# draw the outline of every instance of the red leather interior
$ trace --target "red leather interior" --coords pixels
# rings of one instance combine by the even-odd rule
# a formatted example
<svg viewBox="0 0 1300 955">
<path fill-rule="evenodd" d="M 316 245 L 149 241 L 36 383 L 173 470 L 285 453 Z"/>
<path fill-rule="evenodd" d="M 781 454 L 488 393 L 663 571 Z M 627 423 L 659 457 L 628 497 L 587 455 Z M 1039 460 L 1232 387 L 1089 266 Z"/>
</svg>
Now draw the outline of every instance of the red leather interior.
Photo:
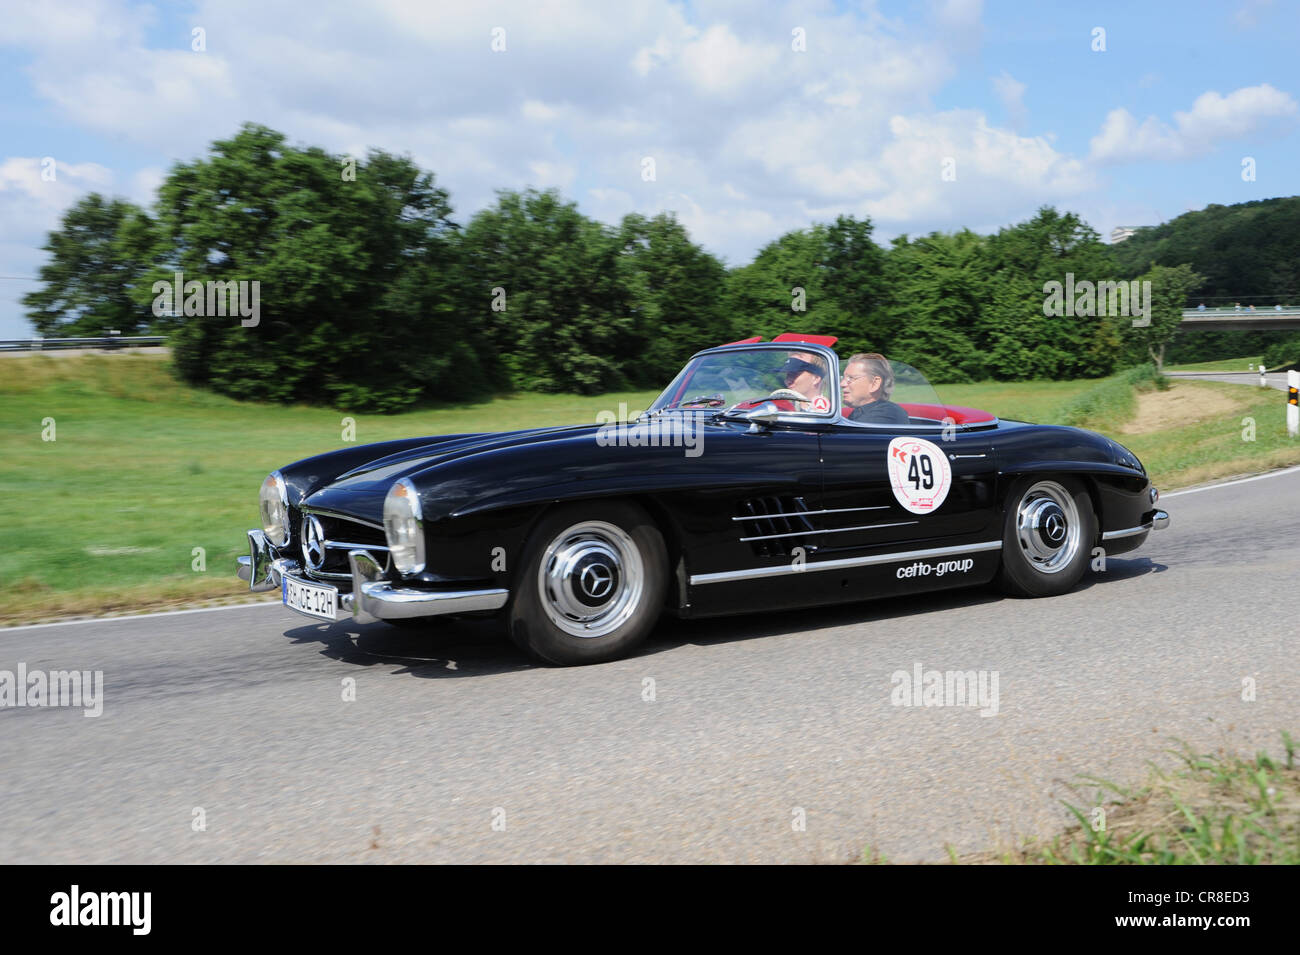
<svg viewBox="0 0 1300 955">
<path fill-rule="evenodd" d="M 916 403 L 901 403 L 902 407 L 912 416 L 931 418 L 939 420 L 949 416 L 958 424 L 966 424 L 995 421 L 997 417 L 989 412 L 978 409 L 960 406 Z"/>
</svg>

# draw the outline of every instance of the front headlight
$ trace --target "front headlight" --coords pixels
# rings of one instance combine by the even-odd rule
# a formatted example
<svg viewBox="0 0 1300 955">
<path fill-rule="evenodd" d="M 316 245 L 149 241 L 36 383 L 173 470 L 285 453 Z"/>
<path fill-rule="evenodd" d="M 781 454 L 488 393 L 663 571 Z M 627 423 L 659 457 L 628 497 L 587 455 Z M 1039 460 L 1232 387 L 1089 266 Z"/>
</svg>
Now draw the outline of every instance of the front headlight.
<svg viewBox="0 0 1300 955">
<path fill-rule="evenodd" d="M 425 555 L 421 508 L 417 492 L 407 479 L 401 479 L 394 484 L 386 496 L 383 511 L 383 522 L 393 566 L 403 575 L 417 574 L 425 568 Z"/>
<path fill-rule="evenodd" d="M 1110 441 L 1114 454 L 1114 459 L 1116 463 L 1133 469 L 1145 474 L 1145 468 L 1134 453 L 1119 443 Z"/>
<path fill-rule="evenodd" d="M 287 493 L 283 479 L 279 471 L 273 471 L 264 481 L 259 492 L 259 506 L 262 528 L 268 540 L 273 546 L 282 547 L 288 544 L 290 535 Z"/>
</svg>

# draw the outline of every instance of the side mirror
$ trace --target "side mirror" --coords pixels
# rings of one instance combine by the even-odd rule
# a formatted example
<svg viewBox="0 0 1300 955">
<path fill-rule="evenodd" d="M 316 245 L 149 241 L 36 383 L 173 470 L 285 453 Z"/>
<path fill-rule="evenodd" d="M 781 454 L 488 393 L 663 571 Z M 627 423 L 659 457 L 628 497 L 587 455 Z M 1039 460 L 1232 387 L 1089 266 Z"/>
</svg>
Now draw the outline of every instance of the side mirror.
<svg viewBox="0 0 1300 955">
<path fill-rule="evenodd" d="M 765 401 L 755 407 L 744 412 L 741 417 L 751 423 L 747 433 L 756 433 L 762 430 L 759 425 L 769 426 L 779 418 L 781 411 L 773 401 Z"/>
</svg>

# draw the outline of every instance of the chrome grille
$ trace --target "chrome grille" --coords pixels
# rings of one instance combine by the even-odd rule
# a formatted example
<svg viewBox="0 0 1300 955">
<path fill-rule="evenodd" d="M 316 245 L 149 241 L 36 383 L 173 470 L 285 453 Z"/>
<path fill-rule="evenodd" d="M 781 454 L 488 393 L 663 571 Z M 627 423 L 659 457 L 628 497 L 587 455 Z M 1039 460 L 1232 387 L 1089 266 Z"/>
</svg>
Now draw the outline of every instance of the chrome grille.
<svg viewBox="0 0 1300 955">
<path fill-rule="evenodd" d="M 367 551 L 386 574 L 389 569 L 390 558 L 384 530 L 372 523 L 335 514 L 304 509 L 299 536 L 299 548 L 307 576 L 316 579 L 338 581 L 351 581 L 351 575 L 347 557 L 349 551 L 359 549 Z M 318 528 L 314 531 L 309 524 L 314 518 Z"/>
</svg>

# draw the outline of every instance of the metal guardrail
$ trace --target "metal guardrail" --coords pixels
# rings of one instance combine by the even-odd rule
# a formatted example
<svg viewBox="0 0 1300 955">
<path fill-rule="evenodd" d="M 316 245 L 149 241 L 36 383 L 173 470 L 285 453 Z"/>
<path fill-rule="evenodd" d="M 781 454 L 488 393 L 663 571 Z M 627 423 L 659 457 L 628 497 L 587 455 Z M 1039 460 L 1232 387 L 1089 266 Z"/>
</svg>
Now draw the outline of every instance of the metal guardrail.
<svg viewBox="0 0 1300 955">
<path fill-rule="evenodd" d="M 0 340 L 0 351 L 36 351 L 87 348 L 97 348 L 110 350 L 123 348 L 161 346 L 166 344 L 166 336 L 99 336 L 80 338 L 47 338 L 8 340 Z"/>
<path fill-rule="evenodd" d="M 1203 309 L 1196 307 L 1187 307 L 1183 309 L 1183 317 L 1210 316 L 1221 318 L 1237 316 L 1254 318 L 1275 316 L 1280 317 L 1291 317 L 1300 316 L 1300 306 L 1294 305 L 1283 305 L 1280 309 L 1275 305 L 1262 306 L 1257 306 L 1252 310 L 1247 306 L 1223 306 L 1207 307 Z"/>
</svg>

